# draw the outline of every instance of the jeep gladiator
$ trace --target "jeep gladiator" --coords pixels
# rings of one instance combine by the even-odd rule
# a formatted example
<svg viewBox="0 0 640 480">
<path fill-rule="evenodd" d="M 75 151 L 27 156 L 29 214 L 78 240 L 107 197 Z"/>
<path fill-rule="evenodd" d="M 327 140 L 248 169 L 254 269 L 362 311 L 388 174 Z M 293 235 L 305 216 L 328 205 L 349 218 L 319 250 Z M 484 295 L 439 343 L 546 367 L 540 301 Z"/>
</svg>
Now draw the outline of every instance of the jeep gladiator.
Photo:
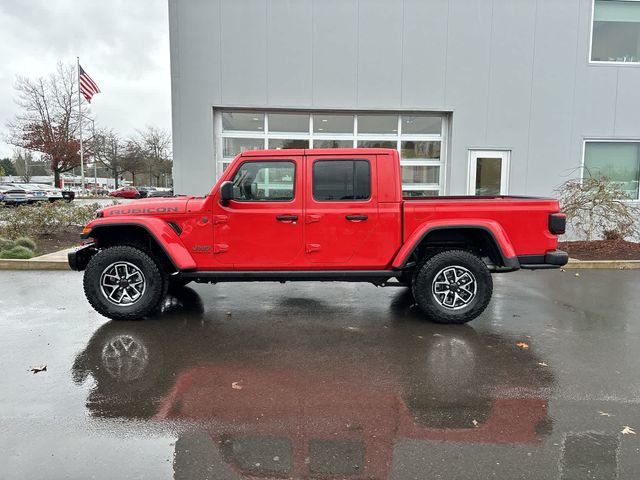
<svg viewBox="0 0 640 480">
<path fill-rule="evenodd" d="M 101 314 L 114 320 L 143 318 L 157 309 L 170 285 L 247 281 L 335 281 L 368 282 L 380 286 L 408 286 L 426 317 L 439 323 L 465 323 L 479 316 L 489 303 L 493 288 L 491 274 L 526 269 L 558 268 L 567 263 L 568 254 L 557 249 L 558 235 L 564 233 L 566 220 L 556 200 L 513 196 L 471 197 L 458 196 L 411 198 L 402 197 L 401 170 L 398 151 L 387 149 L 254 150 L 241 153 L 230 164 L 209 195 L 142 200 L 101 209 L 83 231 L 84 246 L 69 254 L 70 268 L 84 272 L 84 290 L 89 303 Z"/>
</svg>

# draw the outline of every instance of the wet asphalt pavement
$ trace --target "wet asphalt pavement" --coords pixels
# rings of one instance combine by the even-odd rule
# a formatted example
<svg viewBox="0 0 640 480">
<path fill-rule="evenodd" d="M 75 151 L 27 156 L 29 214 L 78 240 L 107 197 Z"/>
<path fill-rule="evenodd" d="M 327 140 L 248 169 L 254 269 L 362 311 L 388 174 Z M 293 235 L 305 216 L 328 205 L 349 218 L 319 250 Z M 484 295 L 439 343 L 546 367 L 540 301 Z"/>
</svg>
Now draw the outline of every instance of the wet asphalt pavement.
<svg viewBox="0 0 640 480">
<path fill-rule="evenodd" d="M 353 284 L 248 284 L 198 285 L 177 290 L 167 297 L 163 314 L 141 322 L 109 322 L 92 310 L 82 295 L 81 274 L 74 272 L 0 272 L 0 479 L 117 478 L 233 479 L 238 478 L 497 479 L 637 479 L 640 472 L 640 271 L 569 271 L 516 272 L 495 276 L 494 298 L 486 312 L 466 327 L 448 327 L 423 321 L 405 289 Z M 48 371 L 32 374 L 29 367 L 46 363 Z M 621 434 L 626 425 L 639 434 Z"/>
</svg>

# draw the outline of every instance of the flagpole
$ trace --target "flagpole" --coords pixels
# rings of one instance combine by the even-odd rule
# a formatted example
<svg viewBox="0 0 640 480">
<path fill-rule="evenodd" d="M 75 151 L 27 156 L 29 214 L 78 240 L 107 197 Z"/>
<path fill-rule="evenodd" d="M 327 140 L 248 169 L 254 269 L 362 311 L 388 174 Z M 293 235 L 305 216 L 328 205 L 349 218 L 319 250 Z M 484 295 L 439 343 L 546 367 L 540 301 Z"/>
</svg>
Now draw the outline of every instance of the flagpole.
<svg viewBox="0 0 640 480">
<path fill-rule="evenodd" d="M 81 102 L 80 79 L 80 72 L 79 55 L 77 58 L 77 71 L 78 93 L 78 100 L 79 122 L 80 153 L 81 180 L 81 189 L 80 194 L 82 195 L 84 188 L 85 184 L 84 163 L 83 143 L 82 124 L 83 122 L 81 108 Z"/>
</svg>

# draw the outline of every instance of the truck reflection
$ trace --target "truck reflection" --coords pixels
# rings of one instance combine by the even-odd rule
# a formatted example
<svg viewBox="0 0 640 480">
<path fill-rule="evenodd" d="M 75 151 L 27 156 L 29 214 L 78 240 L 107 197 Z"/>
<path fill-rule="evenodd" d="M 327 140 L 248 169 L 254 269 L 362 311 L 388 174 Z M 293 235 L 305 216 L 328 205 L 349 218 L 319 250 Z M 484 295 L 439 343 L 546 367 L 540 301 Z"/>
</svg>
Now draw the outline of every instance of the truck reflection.
<svg viewBox="0 0 640 480">
<path fill-rule="evenodd" d="M 86 401 L 91 416 L 170 421 L 182 427 L 174 461 L 175 478 L 219 477 L 222 470 L 241 478 L 388 478 L 396 440 L 409 439 L 443 442 L 496 444 L 538 443 L 551 428 L 546 397 L 554 377 L 532 352 L 516 349 L 513 339 L 477 332 L 469 327 L 449 327 L 413 321 L 401 294 L 389 315 L 395 319 L 390 328 L 381 327 L 388 318 L 377 319 L 380 328 L 365 336 L 316 324 L 292 338 L 285 325 L 273 326 L 268 320 L 245 325 L 236 312 L 233 319 L 203 317 L 198 295 L 192 289 L 184 288 L 174 292 L 164 315 L 143 322 L 107 323 L 96 332 L 74 363 L 73 376 L 80 384 L 90 375 L 96 382 Z M 283 308 L 290 312 L 295 299 L 283 298 Z M 315 305 L 320 315 L 331 306 Z"/>
</svg>

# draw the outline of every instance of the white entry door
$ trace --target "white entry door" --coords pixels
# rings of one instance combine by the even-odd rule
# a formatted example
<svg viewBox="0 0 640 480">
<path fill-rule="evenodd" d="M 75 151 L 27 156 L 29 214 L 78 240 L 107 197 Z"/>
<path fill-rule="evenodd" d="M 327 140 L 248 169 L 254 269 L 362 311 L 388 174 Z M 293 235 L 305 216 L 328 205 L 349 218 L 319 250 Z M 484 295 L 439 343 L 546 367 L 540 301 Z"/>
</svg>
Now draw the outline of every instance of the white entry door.
<svg viewBox="0 0 640 480">
<path fill-rule="evenodd" d="M 510 151 L 506 150 L 469 150 L 469 172 L 468 195 L 474 195 L 485 196 L 508 195 L 509 175 Z"/>
</svg>

